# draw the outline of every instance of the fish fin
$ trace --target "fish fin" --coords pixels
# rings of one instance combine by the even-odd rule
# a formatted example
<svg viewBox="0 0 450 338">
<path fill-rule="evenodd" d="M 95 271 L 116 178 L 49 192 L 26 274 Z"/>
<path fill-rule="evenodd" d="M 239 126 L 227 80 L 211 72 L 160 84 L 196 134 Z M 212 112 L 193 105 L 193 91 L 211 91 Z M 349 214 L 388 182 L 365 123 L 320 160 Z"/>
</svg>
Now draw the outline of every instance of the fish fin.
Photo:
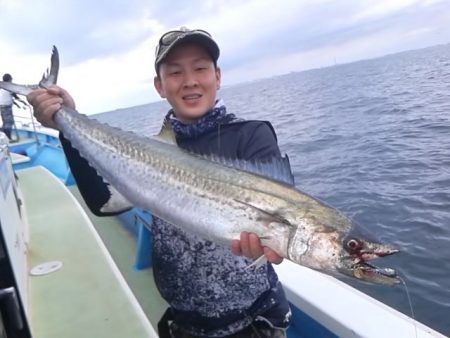
<svg viewBox="0 0 450 338">
<path fill-rule="evenodd" d="M 156 139 L 162 142 L 164 142 L 170 144 L 177 145 L 175 134 L 167 117 L 166 117 L 163 122 L 160 132 L 156 135 L 152 136 Z"/>
<path fill-rule="evenodd" d="M 4 89 L 13 93 L 26 96 L 32 91 L 41 87 L 46 88 L 53 84 L 56 84 L 57 79 L 59 70 L 59 56 L 57 48 L 53 46 L 50 69 L 47 69 L 38 85 L 25 85 L 15 84 L 11 82 L 6 82 L 0 81 L 0 88 Z"/>
<path fill-rule="evenodd" d="M 19 95 L 23 95 L 25 96 L 29 94 L 32 91 L 39 88 L 39 86 L 37 85 L 23 85 L 15 84 L 11 82 L 6 82 L 0 81 L 0 88 Z"/>
<path fill-rule="evenodd" d="M 39 86 L 44 88 L 48 88 L 48 87 L 57 83 L 60 62 L 59 61 L 59 54 L 57 49 L 54 45 L 52 51 L 50 69 L 47 69 L 39 83 Z"/>
<path fill-rule="evenodd" d="M 251 268 L 253 267 L 258 268 L 262 266 L 267 263 L 267 259 L 264 254 L 263 254 L 252 263 L 244 269 L 246 269 L 246 270 Z"/>
<path fill-rule="evenodd" d="M 294 177 L 290 165 L 289 157 L 286 155 L 280 158 L 276 157 L 263 161 L 259 160 L 252 160 L 232 159 L 220 157 L 212 155 L 205 155 L 204 158 L 211 161 L 233 168 L 238 169 L 262 176 L 270 178 L 279 182 L 293 186 L 295 185 Z"/>
<path fill-rule="evenodd" d="M 234 199 L 235 201 L 243 204 L 256 210 L 260 213 L 260 218 L 259 216 L 258 221 L 261 221 L 267 224 L 274 223 L 281 223 L 286 225 L 291 226 L 291 223 L 285 218 L 281 215 L 277 213 L 270 212 L 262 209 L 251 204 L 237 199 Z"/>
</svg>

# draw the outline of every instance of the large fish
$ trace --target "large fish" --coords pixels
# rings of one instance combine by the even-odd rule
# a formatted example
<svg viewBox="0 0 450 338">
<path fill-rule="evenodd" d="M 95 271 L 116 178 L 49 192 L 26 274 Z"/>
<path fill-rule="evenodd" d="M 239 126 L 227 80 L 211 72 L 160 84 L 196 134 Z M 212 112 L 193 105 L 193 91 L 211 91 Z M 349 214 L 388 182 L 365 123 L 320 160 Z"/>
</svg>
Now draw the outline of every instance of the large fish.
<svg viewBox="0 0 450 338">
<path fill-rule="evenodd" d="M 155 215 L 186 230 L 224 245 L 230 245 L 231 240 L 237 238 L 242 231 L 255 232 L 262 240 L 262 244 L 271 248 L 280 255 L 298 264 L 332 275 L 343 274 L 374 283 L 393 284 L 400 282 L 394 269 L 378 268 L 366 261 L 399 252 L 390 246 L 369 241 L 359 236 L 351 235 L 355 227 L 354 223 L 337 210 L 295 188 L 287 159 L 272 161 L 268 163 L 254 163 L 195 155 L 177 147 L 172 132 L 166 123 L 158 136 L 149 138 L 106 125 L 64 106 L 54 116 L 55 123 L 69 141 L 102 177 L 133 205 L 149 210 Z M 42 79 L 39 86 L 46 87 L 56 82 L 59 65 L 57 48 L 53 48 L 51 69 Z M 0 81 L 0 87 L 18 94 L 27 95 L 35 86 L 23 86 Z"/>
</svg>

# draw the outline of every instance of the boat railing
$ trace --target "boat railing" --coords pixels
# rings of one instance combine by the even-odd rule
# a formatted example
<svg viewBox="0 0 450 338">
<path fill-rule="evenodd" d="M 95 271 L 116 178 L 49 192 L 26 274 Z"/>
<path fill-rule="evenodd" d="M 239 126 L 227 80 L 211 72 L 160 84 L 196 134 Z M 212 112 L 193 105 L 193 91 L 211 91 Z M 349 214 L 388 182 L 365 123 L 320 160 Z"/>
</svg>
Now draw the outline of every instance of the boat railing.
<svg viewBox="0 0 450 338">
<path fill-rule="evenodd" d="M 26 104 L 22 106 L 22 109 L 14 109 L 14 129 L 17 139 L 19 138 L 17 129 L 29 129 L 33 130 L 33 134 L 36 142 L 39 146 L 40 141 L 37 135 L 37 131 L 43 128 L 43 127 L 35 118 L 33 114 L 33 109 L 31 105 Z"/>
</svg>

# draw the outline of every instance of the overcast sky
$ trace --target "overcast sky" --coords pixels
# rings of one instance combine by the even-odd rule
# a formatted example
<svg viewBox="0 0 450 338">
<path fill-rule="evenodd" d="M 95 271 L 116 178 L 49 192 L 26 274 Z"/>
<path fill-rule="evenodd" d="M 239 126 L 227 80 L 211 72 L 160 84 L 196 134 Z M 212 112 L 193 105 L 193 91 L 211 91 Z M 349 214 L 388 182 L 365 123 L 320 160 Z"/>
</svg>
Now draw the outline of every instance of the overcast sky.
<svg viewBox="0 0 450 338">
<path fill-rule="evenodd" d="M 227 85 L 297 71 L 381 56 L 392 53 L 450 42 L 450 0 L 251 0 L 200 0 L 180 1 L 158 0 L 0 0 L 0 73 L 11 72 L 16 83 L 37 83 L 49 62 L 52 45 L 58 46 L 61 62 L 59 84 L 70 91 L 76 101 L 79 112 L 90 114 L 152 102 L 160 99 L 153 87 L 155 45 L 163 32 L 182 26 L 205 29 L 211 33 L 221 48 L 219 63 L 222 69 L 222 84 Z"/>
</svg>

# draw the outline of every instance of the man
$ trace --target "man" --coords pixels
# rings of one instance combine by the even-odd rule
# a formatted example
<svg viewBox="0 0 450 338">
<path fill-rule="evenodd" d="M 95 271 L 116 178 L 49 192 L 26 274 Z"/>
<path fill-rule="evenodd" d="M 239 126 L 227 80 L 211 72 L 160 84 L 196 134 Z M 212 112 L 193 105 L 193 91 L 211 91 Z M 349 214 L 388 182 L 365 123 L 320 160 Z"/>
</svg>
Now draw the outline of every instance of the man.
<svg viewBox="0 0 450 338">
<path fill-rule="evenodd" d="M 27 104 L 20 99 L 17 95 L 5 90 L 0 88 L 0 108 L 2 120 L 2 130 L 7 136 L 10 141 L 12 140 L 12 128 L 14 125 L 14 119 L 12 107 L 13 104 L 20 108 L 22 107 L 16 102 L 16 100 L 24 104 Z M 12 82 L 12 76 L 6 72 L 3 76 L 3 82 Z"/>
<path fill-rule="evenodd" d="M 152 227 L 154 277 L 159 290 L 171 307 L 161 323 L 160 332 L 161 337 L 284 337 L 290 318 L 290 308 L 273 267 L 268 262 L 257 268 L 248 268 L 252 261 L 264 254 L 270 262 L 280 263 L 282 258 L 269 248 L 263 248 L 257 235 L 243 232 L 239 240 L 233 241 L 231 248 L 223 247 L 188 233 L 175 226 L 155 217 Z M 257 161 L 269 160 L 281 156 L 277 145 L 276 136 L 270 123 L 261 121 L 244 121 L 227 112 L 223 101 L 217 99 L 216 94 L 221 82 L 221 73 L 217 63 L 220 48 L 206 31 L 182 29 L 165 33 L 159 41 L 156 52 L 154 85 L 161 97 L 167 99 L 172 108 L 166 116 L 175 132 L 178 146 L 192 152 L 218 155 L 223 157 Z M 95 214 L 102 215 L 100 209 L 110 197 L 103 181 L 61 134 L 61 140 L 71 168 L 80 190 L 88 205 Z M 28 99 L 35 109 L 35 115 L 42 124 L 56 129 L 52 116 L 62 103 L 75 108 L 74 101 L 66 91 L 57 86 L 50 89 L 39 89 L 28 95 Z M 171 328 L 164 329 L 166 319 Z"/>
</svg>

